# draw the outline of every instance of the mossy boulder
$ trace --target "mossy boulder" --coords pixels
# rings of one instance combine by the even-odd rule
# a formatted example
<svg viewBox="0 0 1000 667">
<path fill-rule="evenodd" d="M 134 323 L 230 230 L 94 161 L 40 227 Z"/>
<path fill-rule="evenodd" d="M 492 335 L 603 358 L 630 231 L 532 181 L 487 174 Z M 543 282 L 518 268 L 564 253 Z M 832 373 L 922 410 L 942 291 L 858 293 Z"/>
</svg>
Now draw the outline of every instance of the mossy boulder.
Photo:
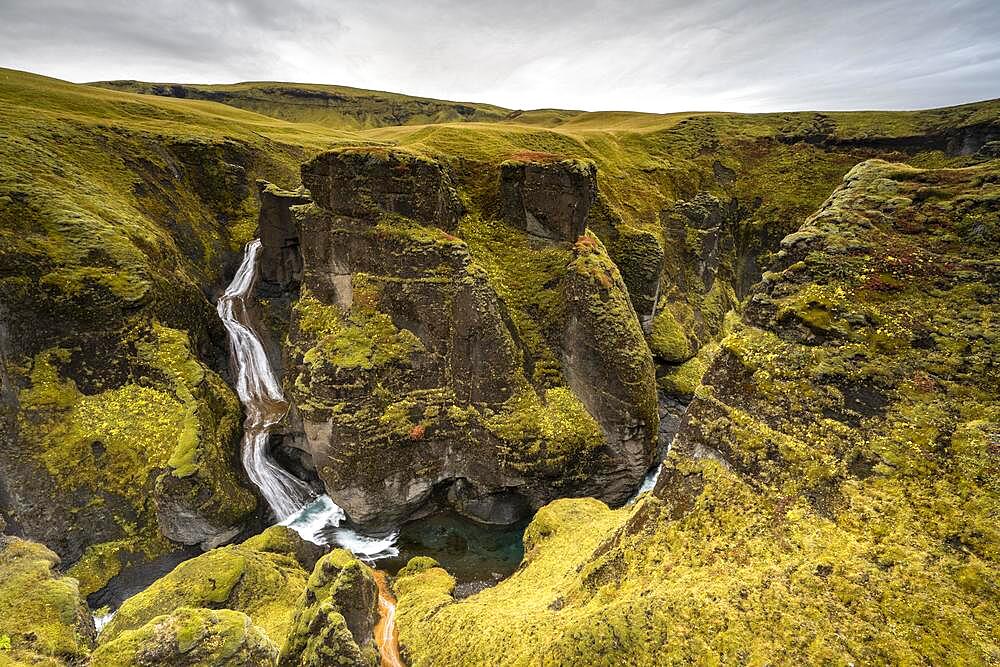
<svg viewBox="0 0 1000 667">
<path fill-rule="evenodd" d="M 137 629 L 124 632 L 113 640 L 103 643 L 93 654 L 89 663 L 93 667 L 157 667 L 161 665 L 176 667 L 195 667 L 209 665 L 241 667 L 272 667 L 276 662 L 278 650 L 265 631 L 254 624 L 246 614 L 226 609 L 212 609 L 181 607 L 168 614 L 156 617 Z"/>
<path fill-rule="evenodd" d="M 611 512 L 584 500 L 558 501 L 541 511 L 526 532 L 526 559 L 518 573 L 491 590 L 454 602 L 444 570 L 420 567 L 398 581 L 400 638 L 413 666 L 460 660 L 484 664 L 878 664 L 923 663 L 990 664 L 1000 659 L 996 515 L 1000 508 L 1000 471 L 995 464 L 996 426 L 1000 413 L 998 308 L 995 257 L 1000 245 L 1000 172 L 996 163 L 965 169 L 924 170 L 872 160 L 853 169 L 823 207 L 789 238 L 737 322 L 732 322 L 697 389 L 654 490 L 628 509 Z"/>
<path fill-rule="evenodd" d="M 84 659 L 94 645 L 95 633 L 93 619 L 85 603 L 76 580 L 60 575 L 57 569 L 60 563 L 59 557 L 43 545 L 18 538 L 0 535 L 0 647 L 0 663 L 7 659 L 26 664 L 56 664 L 75 663 Z"/>
<path fill-rule="evenodd" d="M 573 242 L 585 232 L 589 210 L 595 201 L 597 190 L 597 170 L 595 164 L 576 160 L 542 161 L 516 159 L 503 162 L 500 171 L 500 184 L 503 219 L 511 226 L 538 237 Z"/>
<path fill-rule="evenodd" d="M 279 665 L 290 667 L 319 667 L 332 664 L 370 666 L 377 663 L 377 649 L 374 642 L 374 629 L 378 619 L 378 593 L 371 569 L 346 550 L 336 549 L 319 560 L 310 577 L 297 609 L 290 634 L 282 650 Z"/>
<path fill-rule="evenodd" d="M 435 226 L 444 229 L 453 229 L 463 209 L 453 185 L 449 172 L 434 160 L 410 152 L 380 147 L 342 148 L 320 154 L 302 166 L 302 181 L 316 203 L 336 215 L 362 219 L 383 213 L 395 214 L 414 219 L 422 224 Z"/>
<path fill-rule="evenodd" d="M 112 641 L 127 632 L 137 630 L 158 616 L 171 613 L 181 607 L 228 609 L 245 613 L 278 647 L 283 644 L 292 623 L 296 603 L 304 590 L 308 574 L 296 555 L 301 551 L 296 543 L 302 539 L 284 526 L 276 526 L 241 544 L 218 548 L 184 562 L 140 593 L 125 601 L 101 633 L 100 638 L 102 644 Z"/>
</svg>

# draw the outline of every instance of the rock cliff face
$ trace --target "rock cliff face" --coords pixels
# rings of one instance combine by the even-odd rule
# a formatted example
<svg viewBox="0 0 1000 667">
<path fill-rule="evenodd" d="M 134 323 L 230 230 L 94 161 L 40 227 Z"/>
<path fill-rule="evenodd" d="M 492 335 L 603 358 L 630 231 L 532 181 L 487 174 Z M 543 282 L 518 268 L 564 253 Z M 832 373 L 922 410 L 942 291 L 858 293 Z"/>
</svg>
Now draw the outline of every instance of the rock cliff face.
<svg viewBox="0 0 1000 667">
<path fill-rule="evenodd" d="M 591 236 L 572 237 L 576 244 L 534 241 L 561 254 L 550 289 L 558 315 L 549 325 L 552 346 L 549 377 L 543 376 L 525 336 L 534 333 L 517 324 L 488 271 L 474 259 L 457 225 L 458 200 L 446 167 L 423 157 L 378 150 L 348 149 L 324 154 L 302 167 L 303 183 L 313 196 L 314 204 L 292 207 L 304 266 L 299 299 L 293 307 L 288 341 L 286 382 L 312 461 L 330 496 L 356 521 L 370 527 L 386 526 L 442 502 L 484 522 L 509 523 L 558 495 L 588 494 L 619 503 L 633 490 L 651 460 L 657 426 L 652 364 L 620 275 L 598 240 Z M 573 168 L 591 186 L 552 193 L 563 200 L 562 210 L 545 218 L 571 235 L 579 232 L 592 196 L 593 168 Z M 565 165 L 531 165 L 532 191 L 517 201 L 523 210 L 545 200 L 544 183 L 565 184 Z M 507 193 L 507 179 L 496 190 Z"/>
<path fill-rule="evenodd" d="M 454 580 L 431 562 L 404 569 L 397 584 L 400 637 L 413 665 L 440 664 L 459 659 L 478 664 L 681 664 L 958 663 L 989 664 L 1000 659 L 998 637 L 1000 554 L 994 517 L 1000 509 L 997 426 L 1000 416 L 1000 276 L 995 258 L 1000 247 L 1000 162 L 964 169 L 924 170 L 871 160 L 856 166 L 822 207 L 783 242 L 775 260 L 724 339 L 682 423 L 655 490 L 631 508 L 615 511 L 588 499 L 556 501 L 539 512 L 525 534 L 526 562 L 516 576 L 467 600 L 453 601 Z M 455 627 L 475 628 L 456 638 Z"/>
<path fill-rule="evenodd" d="M 585 233 L 588 214 L 597 194 L 596 168 L 593 163 L 569 160 L 548 163 L 509 161 L 502 164 L 500 173 L 504 220 L 514 227 L 543 238 L 573 242 Z"/>
</svg>

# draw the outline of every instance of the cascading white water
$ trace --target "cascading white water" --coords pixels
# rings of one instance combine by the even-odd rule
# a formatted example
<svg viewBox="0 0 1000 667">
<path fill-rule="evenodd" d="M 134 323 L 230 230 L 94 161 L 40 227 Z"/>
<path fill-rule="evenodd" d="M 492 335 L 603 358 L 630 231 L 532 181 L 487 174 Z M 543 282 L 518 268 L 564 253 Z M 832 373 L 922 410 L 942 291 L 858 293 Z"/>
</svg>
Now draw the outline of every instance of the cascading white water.
<svg viewBox="0 0 1000 667">
<path fill-rule="evenodd" d="M 319 544 L 336 543 L 369 560 L 398 555 L 395 545 L 396 534 L 385 537 L 370 537 L 339 526 L 346 518 L 345 512 L 326 495 L 318 496 L 306 484 L 283 469 L 270 457 L 267 449 L 269 432 L 286 414 L 288 406 L 265 353 L 261 340 L 251 326 L 247 302 L 254 288 L 257 276 L 257 263 L 262 247 L 261 240 L 255 239 L 246 246 L 244 258 L 231 283 L 219 300 L 217 310 L 229 335 L 232 355 L 237 371 L 237 392 L 246 411 L 241 457 L 249 477 L 259 489 L 280 522 L 296 530 L 304 538 Z"/>
<path fill-rule="evenodd" d="M 261 340 L 250 326 L 247 299 L 256 284 L 257 263 L 262 247 L 261 240 L 255 239 L 246 246 L 244 258 L 232 282 L 218 301 L 217 310 L 229 335 L 232 355 L 238 375 L 236 389 L 246 411 L 241 455 L 245 469 L 280 521 L 295 513 L 316 496 L 308 486 L 278 466 L 267 453 L 268 432 L 286 414 L 288 406 L 266 356 Z"/>
</svg>

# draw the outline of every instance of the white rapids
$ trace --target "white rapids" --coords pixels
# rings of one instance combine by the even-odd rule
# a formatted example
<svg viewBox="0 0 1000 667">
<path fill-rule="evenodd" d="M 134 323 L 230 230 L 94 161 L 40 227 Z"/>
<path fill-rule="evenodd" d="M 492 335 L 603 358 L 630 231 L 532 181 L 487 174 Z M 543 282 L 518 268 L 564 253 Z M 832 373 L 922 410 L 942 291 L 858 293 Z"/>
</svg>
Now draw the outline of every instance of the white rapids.
<svg viewBox="0 0 1000 667">
<path fill-rule="evenodd" d="M 281 524 L 295 529 L 303 538 L 319 544 L 335 543 L 369 560 L 395 556 L 398 552 L 394 545 L 397 535 L 380 538 L 366 536 L 349 529 L 339 527 L 346 517 L 345 512 L 326 495 L 319 496 L 306 484 L 279 466 L 268 454 L 268 438 L 271 428 L 283 418 L 288 409 L 288 404 L 268 360 L 260 338 L 252 327 L 247 302 L 255 287 L 259 257 L 262 249 L 261 240 L 255 239 L 246 246 L 244 258 L 231 283 L 218 301 L 217 310 L 229 336 L 232 357 L 237 374 L 236 390 L 246 410 L 241 456 L 243 464 L 250 479 L 257 486 Z"/>
</svg>

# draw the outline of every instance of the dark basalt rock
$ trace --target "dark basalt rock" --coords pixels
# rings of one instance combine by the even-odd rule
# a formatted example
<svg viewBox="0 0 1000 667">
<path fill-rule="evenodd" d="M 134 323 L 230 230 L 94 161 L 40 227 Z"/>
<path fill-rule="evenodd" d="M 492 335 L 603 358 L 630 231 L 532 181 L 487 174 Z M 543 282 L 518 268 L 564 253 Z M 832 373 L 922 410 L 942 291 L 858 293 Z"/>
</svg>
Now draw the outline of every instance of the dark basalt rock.
<svg viewBox="0 0 1000 667">
<path fill-rule="evenodd" d="M 595 201 L 597 191 L 596 168 L 593 164 L 570 160 L 551 163 L 508 161 L 501 166 L 501 191 L 504 220 L 513 226 L 534 235 L 552 240 L 574 241 L 585 232 L 588 212 Z"/>
<path fill-rule="evenodd" d="M 298 234 L 290 209 L 291 206 L 309 203 L 310 199 L 303 191 L 286 191 L 262 180 L 258 180 L 257 185 L 260 199 L 259 232 L 263 247 L 260 262 L 260 271 L 259 278 L 263 291 L 279 293 L 286 291 L 301 280 L 302 264 Z"/>
<path fill-rule="evenodd" d="M 444 229 L 453 229 L 463 211 L 449 175 L 438 162 L 393 149 L 349 148 L 321 154 L 302 166 L 302 180 L 315 202 L 326 210 L 337 215 L 359 218 L 367 218 L 387 213 L 410 218 L 422 224 L 431 225 Z"/>
</svg>

